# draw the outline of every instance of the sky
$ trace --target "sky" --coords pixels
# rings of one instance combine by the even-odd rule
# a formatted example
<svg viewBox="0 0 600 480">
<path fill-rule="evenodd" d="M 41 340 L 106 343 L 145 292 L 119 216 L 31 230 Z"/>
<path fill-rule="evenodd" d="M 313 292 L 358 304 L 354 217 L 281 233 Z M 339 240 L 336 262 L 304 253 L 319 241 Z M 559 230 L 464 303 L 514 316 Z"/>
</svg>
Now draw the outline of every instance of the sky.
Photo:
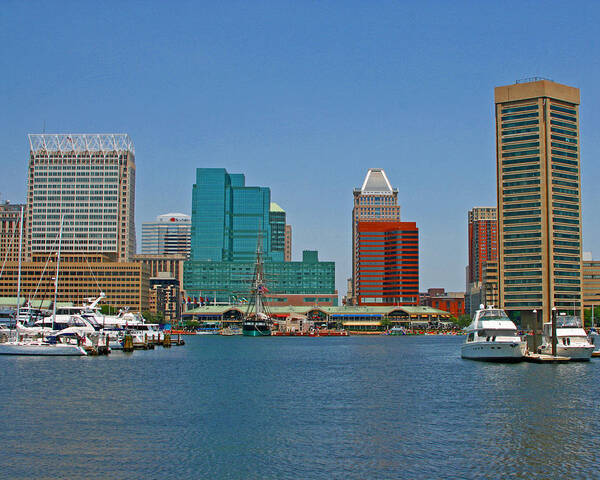
<svg viewBox="0 0 600 480">
<path fill-rule="evenodd" d="M 450 291 L 464 291 L 467 256 L 467 211 L 475 206 L 496 205 L 494 87 L 513 83 L 518 79 L 539 76 L 582 89 L 580 111 L 584 250 L 600 255 L 599 178 L 600 129 L 600 37 L 598 33 L 600 3 L 569 1 L 468 2 L 464 1 L 254 1 L 186 2 L 118 1 L 29 2 L 4 0 L 0 9 L 0 199 L 24 203 L 30 133 L 129 133 L 135 145 L 137 170 L 135 215 L 140 249 L 140 224 L 168 212 L 189 213 L 196 167 L 222 167 L 233 173 L 245 173 L 247 185 L 267 186 L 293 226 L 293 259 L 299 260 L 303 249 L 317 249 L 321 260 L 336 261 L 336 286 L 343 296 L 351 269 L 351 216 L 354 188 L 361 186 L 368 168 L 384 168 L 392 185 L 398 189 L 403 221 L 415 221 L 420 231 L 420 290 L 438 286 Z"/>
</svg>

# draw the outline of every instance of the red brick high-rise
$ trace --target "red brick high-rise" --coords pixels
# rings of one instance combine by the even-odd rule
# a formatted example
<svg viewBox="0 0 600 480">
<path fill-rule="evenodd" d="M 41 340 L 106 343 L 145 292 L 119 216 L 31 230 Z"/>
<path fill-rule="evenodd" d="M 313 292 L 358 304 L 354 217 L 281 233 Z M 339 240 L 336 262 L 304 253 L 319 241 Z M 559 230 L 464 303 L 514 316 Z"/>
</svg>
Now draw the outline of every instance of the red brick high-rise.
<svg viewBox="0 0 600 480">
<path fill-rule="evenodd" d="M 383 169 L 370 169 L 361 188 L 354 190 L 353 231 L 353 288 L 352 303 L 359 305 L 418 305 L 419 297 L 418 250 L 418 229 L 415 222 L 402 222 L 400 218 L 400 207 L 397 199 L 398 191 L 392 188 Z"/>
<path fill-rule="evenodd" d="M 469 262 L 467 270 L 467 288 L 471 285 L 482 281 L 483 264 L 490 261 L 494 262 L 497 261 L 498 255 L 497 211 L 496 207 L 476 207 L 468 212 L 468 256 Z"/>
</svg>

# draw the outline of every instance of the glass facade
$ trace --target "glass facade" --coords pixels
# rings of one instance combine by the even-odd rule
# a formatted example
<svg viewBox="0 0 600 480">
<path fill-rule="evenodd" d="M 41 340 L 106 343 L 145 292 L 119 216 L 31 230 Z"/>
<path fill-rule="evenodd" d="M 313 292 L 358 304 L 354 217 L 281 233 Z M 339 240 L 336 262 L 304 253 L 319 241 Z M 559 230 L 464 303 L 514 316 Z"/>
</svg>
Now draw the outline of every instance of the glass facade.
<svg viewBox="0 0 600 480">
<path fill-rule="evenodd" d="M 331 262 L 319 262 L 315 252 L 306 252 L 302 262 L 284 262 L 285 240 L 285 211 L 270 202 L 270 189 L 266 187 L 246 186 L 244 174 L 229 174 L 225 169 L 211 168 L 198 168 L 196 174 L 196 182 L 193 187 L 190 260 L 184 264 L 184 286 L 187 294 L 227 303 L 234 296 L 239 297 L 248 296 L 255 267 L 256 252 L 259 238 L 262 244 L 264 267 L 268 288 L 271 293 L 295 294 L 333 294 L 335 290 L 335 264 Z"/>
</svg>

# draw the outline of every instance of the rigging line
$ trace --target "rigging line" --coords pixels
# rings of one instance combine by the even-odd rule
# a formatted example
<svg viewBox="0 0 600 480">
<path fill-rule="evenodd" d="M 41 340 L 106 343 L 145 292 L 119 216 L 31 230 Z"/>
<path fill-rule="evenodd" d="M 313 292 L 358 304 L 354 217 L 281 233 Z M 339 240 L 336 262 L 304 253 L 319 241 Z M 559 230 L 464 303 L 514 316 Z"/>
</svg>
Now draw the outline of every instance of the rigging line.
<svg viewBox="0 0 600 480">
<path fill-rule="evenodd" d="M 30 303 L 36 299 L 37 293 L 42 282 L 48 265 L 51 257 L 53 253 L 50 253 L 47 259 L 43 270 L 38 283 L 32 297 L 31 295 L 29 298 Z"/>
<path fill-rule="evenodd" d="M 13 230 L 13 234 L 10 238 L 10 241 L 8 247 L 6 251 L 5 256 L 2 267 L 0 270 L 0 278 L 3 278 L 2 277 L 8 257 L 10 251 L 17 232 L 17 227 L 19 223 L 22 220 L 20 220 L 16 222 Z"/>
<path fill-rule="evenodd" d="M 102 288 L 100 287 L 99 283 L 96 278 L 92 269 L 91 266 L 90 262 L 88 260 L 87 256 L 83 251 L 83 254 L 89 269 L 92 277 L 95 282 L 97 286 L 99 291 L 102 292 Z"/>
</svg>

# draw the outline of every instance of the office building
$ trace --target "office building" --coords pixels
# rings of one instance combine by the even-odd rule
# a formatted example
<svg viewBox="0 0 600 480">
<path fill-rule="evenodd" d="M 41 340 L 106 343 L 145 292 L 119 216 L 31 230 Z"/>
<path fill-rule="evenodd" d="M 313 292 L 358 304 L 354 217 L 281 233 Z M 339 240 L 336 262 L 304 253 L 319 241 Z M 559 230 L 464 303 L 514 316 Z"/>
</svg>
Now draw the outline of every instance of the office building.
<svg viewBox="0 0 600 480">
<path fill-rule="evenodd" d="M 150 313 L 159 316 L 161 323 L 168 323 L 177 321 L 181 318 L 182 306 L 182 301 L 179 281 L 165 272 L 161 272 L 155 277 L 151 277 L 149 281 L 149 309 Z"/>
<path fill-rule="evenodd" d="M 468 212 L 468 253 L 469 257 L 467 287 L 471 284 L 482 281 L 482 273 L 484 263 L 497 260 L 497 211 L 496 207 L 476 207 Z"/>
<path fill-rule="evenodd" d="M 62 217 L 62 251 L 72 253 L 100 254 L 116 261 L 127 262 L 135 251 L 136 245 L 134 218 L 135 180 L 135 156 L 133 143 L 127 134 L 29 134 L 30 150 L 28 175 L 27 212 L 27 251 L 32 259 L 41 259 L 57 249 L 59 233 Z"/>
<path fill-rule="evenodd" d="M 535 324 L 538 331 L 542 321 L 549 321 L 552 309 L 581 311 L 581 220 L 579 134 L 579 89 L 542 79 L 532 79 L 495 88 L 495 107 L 497 142 L 499 289 L 500 305 L 509 311 L 520 312 L 525 324 Z"/>
<path fill-rule="evenodd" d="M 286 223 L 285 228 L 285 242 L 284 257 L 284 261 L 288 262 L 291 261 L 292 255 L 292 226 Z"/>
<path fill-rule="evenodd" d="M 393 189 L 383 169 L 369 169 L 362 186 L 354 190 L 353 227 L 353 274 L 352 297 L 346 300 L 353 305 L 418 305 L 419 298 L 418 247 L 418 229 L 415 222 L 402 222 L 400 218 L 400 209 L 397 189 Z"/>
<path fill-rule="evenodd" d="M 68 255 L 61 255 L 60 269 L 58 279 L 57 300 L 61 302 L 72 302 L 76 305 L 82 305 L 92 298 L 97 298 L 102 291 L 106 296 L 102 303 L 118 309 L 126 307 L 135 312 L 146 311 L 148 307 L 149 283 L 149 272 L 141 263 L 119 262 L 111 262 L 97 255 L 74 256 Z M 54 296 L 54 280 L 56 269 L 56 257 L 52 255 L 47 260 L 23 262 L 21 277 L 21 297 L 32 300 L 52 300 Z M 0 280 L 0 297 L 17 297 L 18 262 L 7 262 Z"/>
<path fill-rule="evenodd" d="M 277 252 L 282 252 L 282 257 L 285 261 L 286 233 L 286 213 L 276 202 L 270 202 L 269 220 L 271 232 L 271 250 Z"/>
<path fill-rule="evenodd" d="M 25 214 L 25 205 L 17 204 L 13 204 L 5 202 L 0 205 L 0 264 L 4 262 L 18 261 L 19 254 L 20 234 L 20 227 L 21 209 L 23 209 Z"/>
<path fill-rule="evenodd" d="M 309 296 L 313 294 L 335 295 L 335 262 L 319 262 L 317 251 L 305 251 L 301 262 L 285 262 L 285 212 L 271 201 L 270 189 L 266 187 L 246 186 L 244 174 L 229 174 L 225 169 L 199 168 L 196 173 L 196 182 L 193 187 L 192 204 L 192 231 L 190 258 L 184 265 L 184 288 L 187 296 L 207 299 L 212 303 L 229 303 L 249 296 L 256 263 L 257 247 L 260 244 L 269 294 L 299 294 Z"/>
<path fill-rule="evenodd" d="M 582 291 L 584 308 L 588 309 L 594 307 L 597 311 L 597 307 L 600 306 L 600 261 L 596 260 L 592 260 L 592 258 L 584 258 L 582 272 Z M 595 324 L 600 323 L 600 318 L 595 318 Z"/>
<path fill-rule="evenodd" d="M 145 255 L 163 255 L 178 254 L 189 255 L 191 232 L 191 216 L 180 213 L 167 213 L 157 217 L 155 222 L 150 222 L 142 223 L 142 241 L 141 252 Z"/>
<path fill-rule="evenodd" d="M 472 316 L 481 304 L 492 305 L 486 302 L 485 291 L 491 287 L 483 285 L 483 274 L 487 263 L 492 262 L 497 265 L 498 250 L 497 245 L 497 207 L 474 207 L 468 214 L 468 263 L 466 271 L 465 313 Z"/>
</svg>

